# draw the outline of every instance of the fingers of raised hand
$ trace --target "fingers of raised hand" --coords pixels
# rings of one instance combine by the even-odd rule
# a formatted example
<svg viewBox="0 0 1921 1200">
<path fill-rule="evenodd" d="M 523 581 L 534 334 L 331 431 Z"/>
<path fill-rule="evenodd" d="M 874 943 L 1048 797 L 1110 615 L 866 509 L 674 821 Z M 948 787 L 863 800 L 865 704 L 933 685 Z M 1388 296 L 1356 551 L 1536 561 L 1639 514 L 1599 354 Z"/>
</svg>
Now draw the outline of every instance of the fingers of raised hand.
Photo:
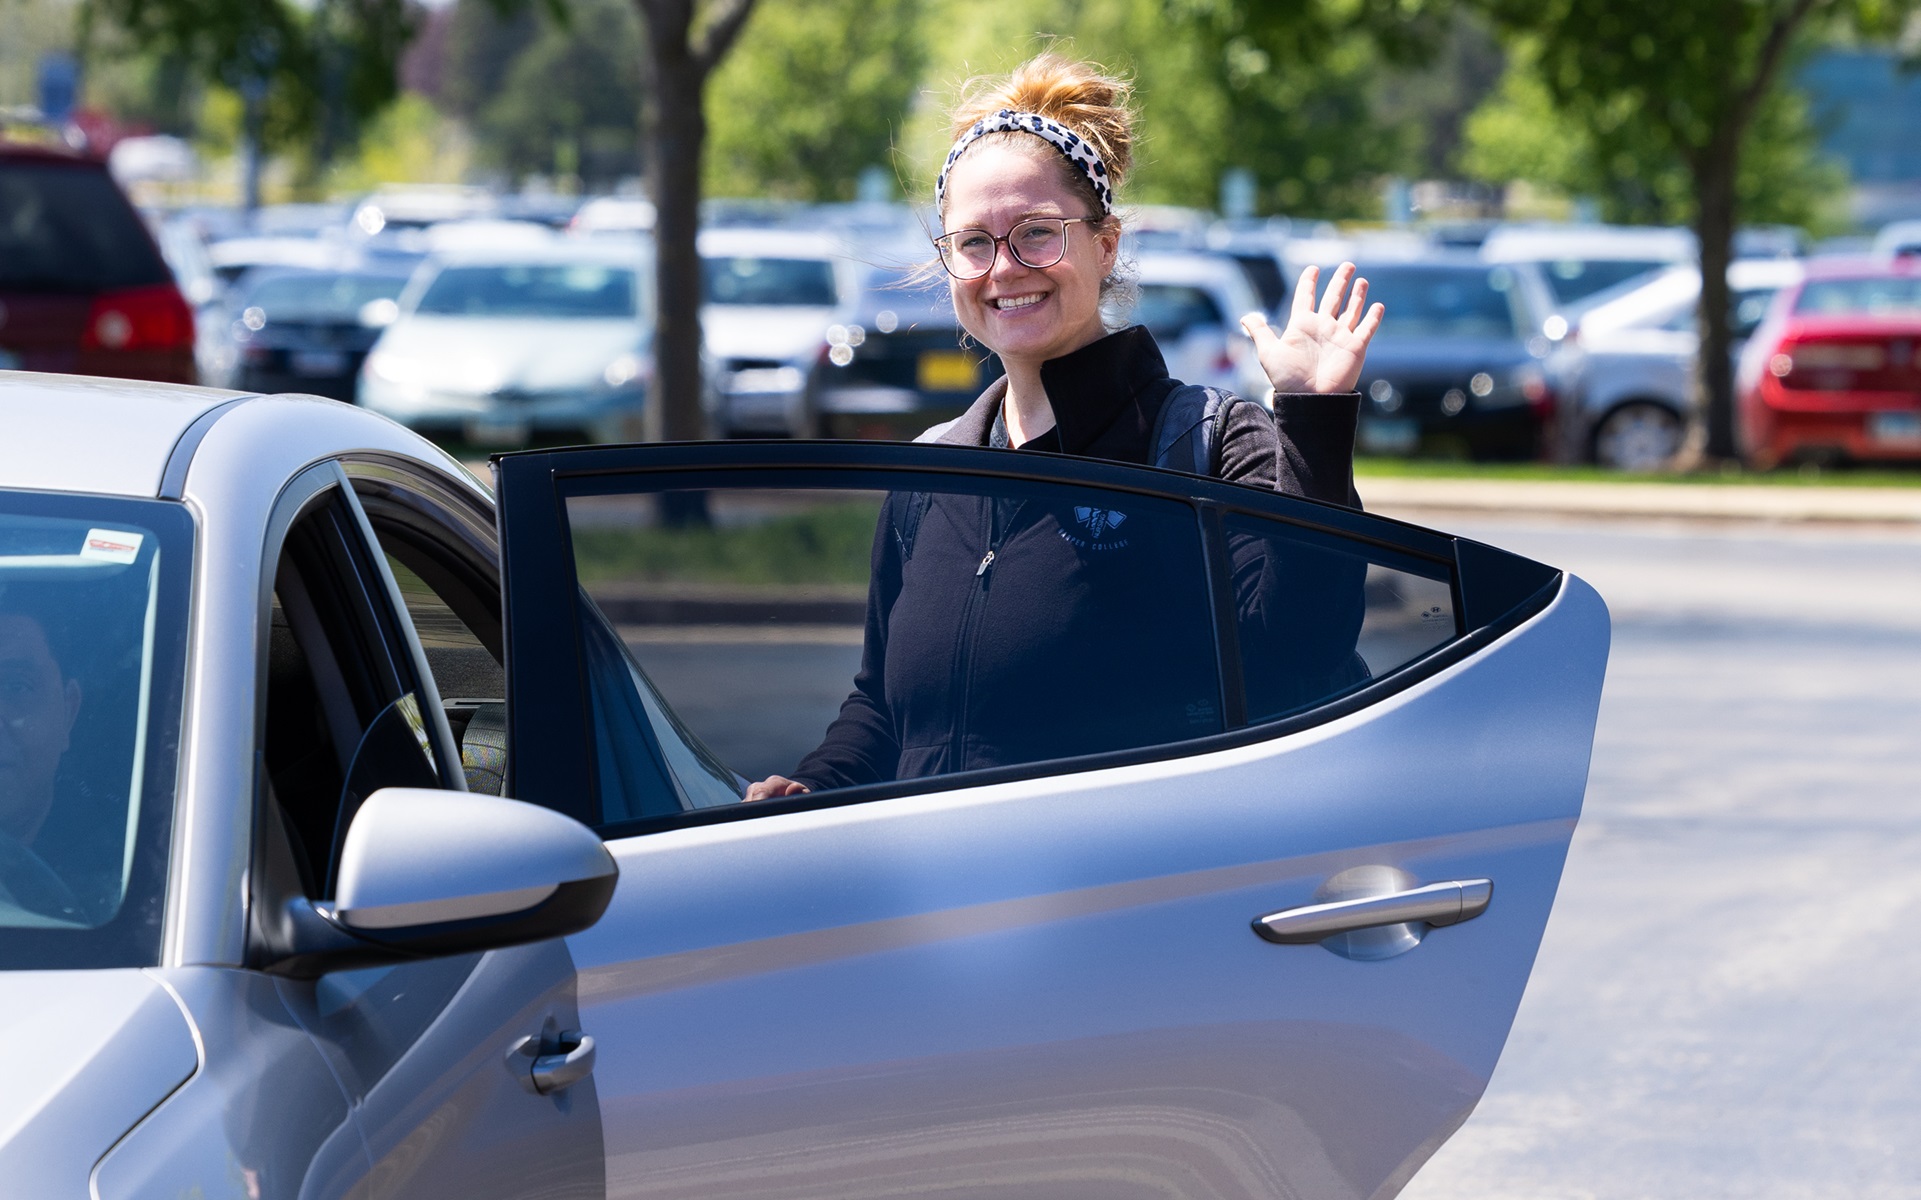
<svg viewBox="0 0 1921 1200">
<path fill-rule="evenodd" d="M 1313 312 L 1315 308 L 1316 292 L 1318 285 L 1319 271 L 1317 266 L 1308 266 L 1302 272 L 1297 282 L 1291 306 L 1291 314 L 1295 317 Z"/>
<path fill-rule="evenodd" d="M 1348 302 L 1339 319 L 1340 325 L 1345 329 L 1351 331 L 1355 330 L 1366 311 L 1366 300 L 1369 286 L 1366 278 L 1356 278 L 1353 283 L 1353 287 Z"/>
<path fill-rule="evenodd" d="M 1385 310 L 1382 304 L 1376 303 L 1368 311 L 1354 332 L 1358 341 L 1364 346 L 1380 327 L 1384 318 Z"/>
<path fill-rule="evenodd" d="M 1324 316 L 1335 317 L 1341 310 L 1342 300 L 1356 269 L 1352 262 L 1343 262 L 1336 270 L 1321 301 L 1318 311 Z"/>
<path fill-rule="evenodd" d="M 1279 336 L 1272 328 L 1264 314 L 1256 311 L 1248 313 L 1241 318 L 1240 326 L 1243 331 L 1256 345 L 1257 349 L 1268 342 L 1277 341 Z"/>
</svg>

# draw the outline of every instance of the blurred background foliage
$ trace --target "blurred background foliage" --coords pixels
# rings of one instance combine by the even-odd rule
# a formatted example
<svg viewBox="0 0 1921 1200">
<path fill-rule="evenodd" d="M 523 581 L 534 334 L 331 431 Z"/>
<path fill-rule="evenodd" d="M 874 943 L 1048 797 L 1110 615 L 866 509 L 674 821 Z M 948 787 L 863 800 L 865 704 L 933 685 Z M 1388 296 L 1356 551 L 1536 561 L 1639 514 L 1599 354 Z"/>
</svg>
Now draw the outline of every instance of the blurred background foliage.
<svg viewBox="0 0 1921 1200">
<path fill-rule="evenodd" d="M 881 190 L 923 199 L 947 140 L 946 109 L 962 79 L 1005 69 L 1045 45 L 1093 58 L 1136 80 L 1143 117 L 1132 201 L 1216 207 L 1224 170 L 1252 171 L 1258 212 L 1378 220 L 1386 177 L 1485 184 L 1491 195 L 1520 183 L 1551 212 L 1578 204 L 1602 219 L 1679 223 L 1692 218 L 1694 189 L 1670 129 L 1631 94 L 1581 86 L 1581 57 L 1518 24 L 1507 0 L 763 0 L 708 89 L 707 195 L 815 200 L 847 199 Z M 249 72 L 269 79 L 259 114 L 284 199 L 399 181 L 478 177 L 509 186 L 536 180 L 563 190 L 608 191 L 643 176 L 644 35 L 632 0 L 202 0 L 0 0 L 0 106 L 31 100 L 34 65 L 44 51 L 73 48 L 84 57 L 87 102 L 134 128 L 191 136 L 212 159 L 234 151 Z M 1834 207 L 1846 175 L 1819 151 L 1821 123 L 1787 70 L 1746 133 L 1738 182 L 1744 220 L 1828 229 L 1846 218 Z M 1796 47 L 1797 58 L 1850 32 L 1815 21 Z M 1712 56 L 1656 64 L 1676 73 L 1712 69 Z"/>
</svg>

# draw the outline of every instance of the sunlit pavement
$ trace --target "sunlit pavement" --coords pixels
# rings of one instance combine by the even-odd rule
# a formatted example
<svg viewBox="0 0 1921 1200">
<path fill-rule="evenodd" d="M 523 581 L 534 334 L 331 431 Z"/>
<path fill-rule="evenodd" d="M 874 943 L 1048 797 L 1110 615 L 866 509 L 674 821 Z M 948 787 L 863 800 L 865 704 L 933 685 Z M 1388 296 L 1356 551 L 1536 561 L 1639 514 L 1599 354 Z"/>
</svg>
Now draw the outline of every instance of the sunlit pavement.
<svg viewBox="0 0 1921 1200">
<path fill-rule="evenodd" d="M 1402 1194 L 1412 1200 L 1540 1200 L 1733 1197 L 1921 1197 L 1921 1037 L 1916 1034 L 1921 957 L 1912 932 L 1921 922 L 1921 530 L 1452 517 L 1442 526 L 1573 570 L 1593 583 L 1612 606 L 1615 637 L 1583 824 L 1575 839 L 1557 906 L 1506 1053 L 1477 1112 Z"/>
</svg>

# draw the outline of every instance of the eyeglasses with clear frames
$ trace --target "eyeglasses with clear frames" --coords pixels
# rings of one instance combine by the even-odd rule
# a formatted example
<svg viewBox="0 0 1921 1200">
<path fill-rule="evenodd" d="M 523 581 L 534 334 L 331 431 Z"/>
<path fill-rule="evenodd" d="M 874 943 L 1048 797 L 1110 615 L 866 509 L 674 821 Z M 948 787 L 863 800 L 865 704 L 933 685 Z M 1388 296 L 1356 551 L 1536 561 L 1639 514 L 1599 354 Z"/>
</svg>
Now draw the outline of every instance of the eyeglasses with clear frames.
<svg viewBox="0 0 1921 1200">
<path fill-rule="evenodd" d="M 1067 226 L 1076 223 L 1098 224 L 1103 218 L 1065 218 L 1043 217 L 1024 220 L 1013 226 L 1005 237 L 996 237 L 985 229 L 963 229 L 944 234 L 933 240 L 945 269 L 957 280 L 970 280 L 985 276 L 992 270 L 1000 247 L 1005 245 L 1015 261 L 1031 269 L 1045 269 L 1058 264 L 1064 258 L 1067 241 Z"/>
</svg>

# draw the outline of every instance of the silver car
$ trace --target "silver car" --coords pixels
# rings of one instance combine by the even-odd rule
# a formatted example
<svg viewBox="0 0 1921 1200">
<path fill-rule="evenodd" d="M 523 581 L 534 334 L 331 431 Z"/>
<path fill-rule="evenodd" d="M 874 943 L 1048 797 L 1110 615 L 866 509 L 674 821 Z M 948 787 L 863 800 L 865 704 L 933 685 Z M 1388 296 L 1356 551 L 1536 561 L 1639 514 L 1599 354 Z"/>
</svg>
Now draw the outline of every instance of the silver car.
<svg viewBox="0 0 1921 1200">
<path fill-rule="evenodd" d="M 415 434 L 364 410 L 327 400 L 10 373 L 0 380 L 0 930 L 5 1193 L 38 1198 L 631 1197 L 1379 1197 L 1392 1195 L 1470 1113 L 1498 1059 L 1546 922 L 1583 795 L 1610 630 L 1604 604 L 1578 578 L 1486 546 L 1343 509 L 1141 467 L 941 446 L 815 443 L 593 447 L 499 457 L 492 491 Z M 1069 756 L 742 804 L 744 778 L 807 748 L 859 672 L 872 523 L 881 507 L 940 493 L 975 499 L 1076 548 L 1103 586 L 1160 588 L 1166 624 L 1152 646 L 1086 645 L 1090 670 L 1137 663 L 1136 707 L 1049 715 Z M 1235 598 L 1250 548 L 1289 564 L 1290 588 L 1265 591 L 1290 638 Z M 957 581 L 990 631 L 992 571 Z"/>
</svg>

